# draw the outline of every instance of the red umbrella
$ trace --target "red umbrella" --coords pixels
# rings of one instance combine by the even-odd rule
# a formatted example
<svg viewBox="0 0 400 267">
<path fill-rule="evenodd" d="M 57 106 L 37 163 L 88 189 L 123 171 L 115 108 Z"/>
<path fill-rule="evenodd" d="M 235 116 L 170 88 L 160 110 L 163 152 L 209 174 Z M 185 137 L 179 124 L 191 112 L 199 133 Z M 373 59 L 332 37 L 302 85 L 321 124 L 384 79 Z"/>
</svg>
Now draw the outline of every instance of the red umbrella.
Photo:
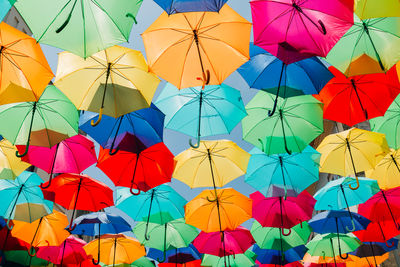
<svg viewBox="0 0 400 267">
<path fill-rule="evenodd" d="M 96 211 L 114 205 L 113 198 L 113 191 L 105 184 L 86 175 L 70 174 L 61 174 L 53 179 L 53 181 L 47 189 L 43 189 L 44 196 L 54 195 L 54 199 L 50 199 L 56 203 L 69 210 L 73 209 L 69 230 L 71 230 L 72 222 L 74 218 L 75 210 Z M 43 187 L 47 187 L 48 182 L 46 182 Z"/>
<path fill-rule="evenodd" d="M 282 229 L 282 234 L 286 236 L 290 234 L 290 229 L 288 234 L 284 234 L 284 228 L 289 229 L 303 221 L 309 220 L 312 216 L 316 200 L 305 190 L 296 197 L 292 197 L 290 196 L 285 199 L 284 197 L 270 197 L 266 198 L 258 191 L 251 194 L 250 197 L 253 201 L 253 217 L 264 227 L 278 227 Z"/>
<path fill-rule="evenodd" d="M 118 186 L 130 187 L 131 193 L 136 195 L 143 191 L 147 191 L 159 185 L 171 181 L 172 174 L 175 166 L 174 156 L 165 145 L 165 144 L 161 142 L 146 149 L 133 153 L 121 150 L 114 155 L 109 155 L 109 149 L 105 149 L 101 148 L 97 166 Z M 131 190 L 138 188 L 139 192 L 135 193 Z"/>
<path fill-rule="evenodd" d="M 332 66 L 328 67 L 335 77 L 329 81 L 321 91 L 317 97 L 324 105 L 323 115 L 325 119 L 337 121 L 345 124 L 351 126 L 369 119 L 384 115 L 389 106 L 400 92 L 400 86 L 395 67 L 391 69 L 388 73 L 382 73 L 362 75 L 347 77 L 338 70 Z"/>
<path fill-rule="evenodd" d="M 28 250 L 29 247 L 30 249 L 30 244 L 11 235 L 11 230 L 10 230 L 6 227 L 4 227 L 0 232 L 0 238 L 1 242 L 0 243 L 0 247 L 1 251 L 21 250 Z"/>
<path fill-rule="evenodd" d="M 387 239 L 388 240 L 400 234 L 400 231 L 396 228 L 392 222 L 388 221 L 374 221 L 370 223 L 369 223 L 368 227 L 364 230 L 356 231 L 352 233 L 357 236 L 362 242 L 381 242 L 381 243 L 385 242 L 388 248 L 389 247 L 393 247 L 394 243 L 390 244 L 387 243 Z"/>
</svg>

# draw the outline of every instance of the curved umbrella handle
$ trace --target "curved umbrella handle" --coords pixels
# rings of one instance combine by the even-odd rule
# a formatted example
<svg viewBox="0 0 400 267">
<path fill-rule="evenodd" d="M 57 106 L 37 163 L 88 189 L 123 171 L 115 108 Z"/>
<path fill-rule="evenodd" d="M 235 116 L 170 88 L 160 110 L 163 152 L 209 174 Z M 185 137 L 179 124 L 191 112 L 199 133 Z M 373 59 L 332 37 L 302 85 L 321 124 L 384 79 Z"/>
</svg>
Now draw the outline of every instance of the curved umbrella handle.
<svg viewBox="0 0 400 267">
<path fill-rule="evenodd" d="M 292 230 L 290 228 L 289 231 L 286 235 L 284 231 L 286 229 L 282 228 L 281 227 L 281 232 L 283 236 L 289 236 L 290 235 Z"/>
<path fill-rule="evenodd" d="M 124 16 L 132 18 L 135 24 L 139 24 L 138 23 L 135 17 L 132 13 L 128 13 Z"/>
<path fill-rule="evenodd" d="M 8 230 L 12 231 L 11 230 L 13 229 L 13 225 L 10 225 L 11 220 L 9 219 L 8 218 L 6 226 Z"/>
<path fill-rule="evenodd" d="M 339 253 L 340 258 L 344 260 L 345 260 L 349 257 L 348 253 L 345 253 L 346 256 L 344 258 L 341 253 L 340 255 Z"/>
<path fill-rule="evenodd" d="M 113 152 L 113 149 L 115 148 L 110 148 L 109 151 L 109 155 L 112 156 L 116 154 L 120 149 L 118 146 Z"/>
<path fill-rule="evenodd" d="M 69 225 L 68 230 L 70 232 L 73 231 L 76 228 L 77 224 L 75 224 L 73 226 L 71 224 Z M 72 226 L 72 227 L 71 227 Z"/>
<path fill-rule="evenodd" d="M 355 176 L 357 184 L 356 187 L 353 188 L 351 185 L 352 184 L 349 184 L 349 188 L 352 190 L 357 190 L 359 187 L 360 186 L 358 177 L 356 176 Z"/>
<path fill-rule="evenodd" d="M 304 222 L 299 219 L 300 221 L 300 228 L 303 228 L 302 222 Z"/>
<path fill-rule="evenodd" d="M 276 97 L 274 101 L 274 104 L 272 110 L 268 110 L 268 115 L 269 117 L 273 116 L 276 110 L 278 98 L 278 96 L 279 90 L 276 95 Z"/>
<path fill-rule="evenodd" d="M 134 189 L 133 186 L 135 183 L 131 183 L 130 192 L 131 194 L 136 196 L 139 195 L 140 195 L 141 191 L 138 187 L 137 189 L 139 191 L 135 192 L 132 190 Z"/>
<path fill-rule="evenodd" d="M 25 146 L 25 150 L 23 154 L 19 154 L 19 153 L 18 149 L 15 153 L 16 157 L 20 158 L 26 156 L 27 154 L 28 153 L 30 140 L 28 139 L 27 145 Z"/>
<path fill-rule="evenodd" d="M 325 36 L 327 33 L 326 28 L 324 24 L 321 20 L 318 20 L 318 23 L 321 27 L 322 32 Z"/>
<path fill-rule="evenodd" d="M 207 201 L 212 202 L 216 202 L 217 200 L 217 198 L 211 200 L 208 196 L 206 197 Z"/>
<path fill-rule="evenodd" d="M 27 251 L 28 255 L 31 257 L 37 256 L 36 255 L 36 251 L 31 245 Z M 33 248 L 33 253 L 31 252 L 32 250 Z"/>
<path fill-rule="evenodd" d="M 345 227 L 346 231 L 351 232 L 353 232 L 355 229 L 355 224 L 352 218 L 351 219 L 352 227 L 350 230 L 346 225 Z"/>
<path fill-rule="evenodd" d="M 96 126 L 101 122 L 103 113 L 103 108 L 100 108 L 98 118 L 96 122 L 93 121 L 95 120 L 91 120 L 91 126 L 94 127 Z"/>
<path fill-rule="evenodd" d="M 148 223 L 146 223 L 146 226 L 144 236 L 145 240 L 148 241 L 150 240 L 150 237 L 148 233 Z"/>
<path fill-rule="evenodd" d="M 258 140 L 261 144 L 261 148 L 262 152 L 265 152 L 265 150 L 263 142 L 259 137 Z"/>
<path fill-rule="evenodd" d="M 42 183 L 39 185 L 41 189 L 46 189 L 50 187 L 51 185 L 52 177 L 51 175 L 48 181 L 48 183 L 45 187 L 44 184 L 45 183 Z"/>
<path fill-rule="evenodd" d="M 95 265 L 99 265 L 100 263 L 100 261 L 98 260 L 94 260 L 96 259 L 92 258 L 92 263 Z"/>
<path fill-rule="evenodd" d="M 385 244 L 388 248 L 390 248 L 394 246 L 394 241 L 392 241 L 391 245 L 388 244 L 388 240 L 387 241 L 386 239 Z"/>
<path fill-rule="evenodd" d="M 166 252 L 164 249 L 163 254 L 163 259 L 160 260 L 158 257 L 157 260 L 159 263 L 162 263 L 166 261 Z"/>
<path fill-rule="evenodd" d="M 192 139 L 189 139 L 189 145 L 193 148 L 199 148 L 200 144 L 200 135 L 198 135 L 197 138 L 197 144 L 193 144 L 193 143 Z"/>
</svg>

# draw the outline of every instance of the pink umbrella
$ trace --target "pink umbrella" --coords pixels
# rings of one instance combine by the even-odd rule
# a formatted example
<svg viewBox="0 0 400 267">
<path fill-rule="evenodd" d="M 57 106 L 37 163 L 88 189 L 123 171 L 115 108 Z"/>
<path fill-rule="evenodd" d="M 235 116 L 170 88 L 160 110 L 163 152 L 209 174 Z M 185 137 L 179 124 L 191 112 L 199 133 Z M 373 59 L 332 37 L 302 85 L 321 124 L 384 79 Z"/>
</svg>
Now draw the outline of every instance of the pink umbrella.
<svg viewBox="0 0 400 267">
<path fill-rule="evenodd" d="M 251 194 L 250 197 L 253 201 L 253 217 L 264 227 L 278 227 L 282 229 L 282 234 L 286 236 L 290 234 L 290 229 L 288 234 L 284 234 L 284 228 L 289 229 L 303 221 L 309 220 L 312 216 L 316 200 L 305 190 L 296 197 L 292 197 L 290 196 L 285 199 L 284 197 L 270 197 L 266 198 L 258 191 Z"/>
<path fill-rule="evenodd" d="M 27 155 L 21 158 L 22 160 L 31 164 L 45 171 L 50 174 L 49 183 L 46 188 L 50 185 L 53 173 L 80 173 L 87 168 L 97 162 L 97 159 L 93 142 L 84 136 L 80 135 L 76 135 L 65 140 L 50 148 L 38 146 L 31 146 Z M 25 146 L 16 146 L 21 153 L 25 150 Z"/>
<path fill-rule="evenodd" d="M 86 243 L 86 242 L 71 235 L 59 246 L 44 246 L 39 248 L 36 255 L 37 257 L 51 262 L 55 264 L 60 264 L 61 267 L 64 264 L 79 264 L 88 258 L 88 257 L 83 247 Z"/>
<path fill-rule="evenodd" d="M 354 0 L 349 0 L 251 0 L 251 4 L 254 34 L 254 44 L 263 48 L 277 57 L 285 63 L 288 64 L 313 56 L 320 56 L 325 57 L 336 43 L 347 31 L 353 24 L 353 12 Z"/>
<path fill-rule="evenodd" d="M 228 230 L 220 232 L 212 232 L 208 233 L 202 232 L 194 239 L 193 244 L 197 248 L 200 253 L 211 254 L 220 257 L 236 254 L 243 254 L 248 248 L 252 246 L 255 242 L 250 231 L 240 225 L 239 227 L 234 230 Z"/>
</svg>

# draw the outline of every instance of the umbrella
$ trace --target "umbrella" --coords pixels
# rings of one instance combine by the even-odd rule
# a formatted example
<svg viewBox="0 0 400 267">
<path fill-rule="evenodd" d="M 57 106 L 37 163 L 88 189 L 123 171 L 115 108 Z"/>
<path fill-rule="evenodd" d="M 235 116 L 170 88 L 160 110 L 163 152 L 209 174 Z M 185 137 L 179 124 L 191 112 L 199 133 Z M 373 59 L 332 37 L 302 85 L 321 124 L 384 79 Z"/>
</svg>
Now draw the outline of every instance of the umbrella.
<svg viewBox="0 0 400 267">
<path fill-rule="evenodd" d="M 302 260 L 305 253 L 306 253 L 307 249 L 304 245 L 302 245 L 289 249 L 283 253 L 279 250 L 267 249 L 261 249 L 257 244 L 253 247 L 252 251 L 256 254 L 257 254 L 257 259 L 260 263 L 265 264 L 285 265 L 294 262 Z M 282 261 L 282 257 L 284 258 Z"/>
<path fill-rule="evenodd" d="M 0 230 L 1 250 L 2 252 L 13 250 L 26 250 L 30 248 L 30 244 L 22 240 L 12 236 L 11 234 L 11 230 L 5 227 Z"/>
<path fill-rule="evenodd" d="M 69 210 L 73 209 L 69 230 L 72 230 L 72 224 L 76 210 L 95 211 L 114 205 L 113 198 L 113 191 L 105 184 L 86 175 L 70 174 L 62 174 L 52 179 L 53 181 L 49 187 L 47 182 L 42 186 L 44 187 L 43 192 L 48 194 L 50 193 L 54 194 L 54 202 Z"/>
<path fill-rule="evenodd" d="M 319 164 L 320 154 L 310 146 L 308 146 L 300 153 L 267 155 L 257 148 L 253 148 L 250 152 L 251 155 L 245 176 L 245 182 L 249 184 L 260 192 L 266 196 L 270 196 L 274 187 L 284 188 L 286 197 L 288 190 L 292 190 L 298 193 L 300 193 L 319 179 Z M 297 177 L 303 177 L 300 179 Z"/>
<path fill-rule="evenodd" d="M 94 143 L 83 135 L 75 135 L 60 142 L 52 147 L 32 146 L 28 153 L 22 158 L 22 160 L 40 168 L 50 174 L 49 182 L 47 186 L 50 186 L 53 174 L 54 173 L 80 173 L 97 161 L 97 158 L 94 147 Z M 17 146 L 19 153 L 26 150 L 25 146 Z"/>
<path fill-rule="evenodd" d="M 251 218 L 252 213 L 251 206 L 253 201 L 232 188 L 223 188 L 225 189 L 208 190 L 204 190 L 197 196 L 185 205 L 185 217 L 186 223 L 194 226 L 205 232 L 213 232 L 236 229 L 239 225 Z"/>
<path fill-rule="evenodd" d="M 380 265 L 389 258 L 389 253 L 387 253 L 381 256 L 369 257 L 364 257 L 360 258 L 355 256 L 351 256 L 352 261 L 348 261 L 346 264 L 346 266 L 351 267 L 358 267 L 362 266 L 365 267 L 369 267 L 374 265 L 374 263 L 379 264 L 375 266 L 379 266 Z"/>
<path fill-rule="evenodd" d="M 198 12 L 203 11 L 218 12 L 227 1 L 228 0 L 155 0 L 155 2 L 170 15 L 173 14 L 187 12 Z"/>
<path fill-rule="evenodd" d="M 398 247 L 387 248 L 384 244 L 378 243 L 367 242 L 362 244 L 354 251 L 350 254 L 361 258 L 368 257 L 372 257 L 374 260 L 375 266 L 379 266 L 375 258 L 381 256 L 385 254 L 389 251 L 396 249 Z M 398 244 L 398 239 L 397 242 Z"/>
<path fill-rule="evenodd" d="M 165 127 L 174 130 L 178 131 L 197 138 L 197 143 L 193 144 L 190 140 L 190 145 L 197 148 L 201 137 L 212 136 L 222 134 L 229 134 L 233 129 L 247 114 L 244 107 L 241 96 L 240 91 L 224 84 L 218 85 L 210 85 L 203 88 L 199 87 L 191 87 L 180 90 L 171 84 L 167 84 L 158 97 L 155 103 L 160 110 L 166 114 Z"/>
<path fill-rule="evenodd" d="M 92 127 L 90 123 L 91 120 L 98 120 L 99 114 L 87 111 L 81 113 L 79 128 L 86 133 L 104 148 L 112 150 L 118 150 L 119 148 L 116 138 L 126 132 L 133 134 L 142 143 L 147 147 L 149 147 L 157 143 L 162 142 L 164 122 L 164 115 L 155 105 L 151 104 L 152 105 L 148 108 L 141 109 L 121 116 L 116 119 L 112 117 L 105 115 L 97 127 Z M 124 147 L 121 148 L 129 151 L 131 150 Z"/>
<path fill-rule="evenodd" d="M 324 118 L 327 119 L 340 122 L 345 124 L 351 126 L 369 119 L 384 115 L 386 111 L 400 91 L 400 86 L 396 72 L 389 72 L 394 74 L 382 73 L 370 74 L 347 77 L 332 66 L 328 68 L 336 76 L 329 81 L 320 93 L 319 98 L 324 105 Z M 381 88 L 378 90 L 375 88 Z"/>
<path fill-rule="evenodd" d="M 320 56 L 325 57 L 338 40 L 343 36 L 353 23 L 353 1 L 347 1 L 331 0 L 324 4 L 318 1 L 297 1 L 279 0 L 275 1 L 261 0 L 250 1 L 254 26 L 254 43 L 276 56 L 287 64 L 306 58 L 314 56 Z"/>
<path fill-rule="evenodd" d="M 100 241 L 102 249 L 101 254 L 101 261 L 106 264 L 111 264 L 115 267 L 115 264 L 127 263 L 131 263 L 142 257 L 146 255 L 145 248 L 134 238 L 121 234 L 114 235 L 110 234 L 105 234 L 100 237 Z M 98 241 L 94 240 L 85 245 L 84 248 L 87 254 L 93 256 L 92 260 L 95 265 L 99 264 L 100 260 L 97 255 L 98 247 L 97 242 Z"/>
<path fill-rule="evenodd" d="M 198 251 L 194 245 L 190 244 L 189 245 L 188 247 L 180 248 L 172 248 L 166 251 L 166 259 L 165 263 L 173 263 L 175 264 L 170 266 L 173 267 L 181 264 L 185 266 L 184 264 L 190 264 L 190 262 L 194 261 L 199 260 L 201 259 L 201 255 Z M 147 254 L 147 256 L 153 259 L 159 259 L 163 257 L 164 252 L 153 248 L 150 248 Z M 158 265 L 161 266 L 163 265 Z"/>
<path fill-rule="evenodd" d="M 264 227 L 279 227 L 281 230 L 284 236 L 290 235 L 290 229 L 300 222 L 301 226 L 303 221 L 306 221 L 310 219 L 314 210 L 315 200 L 307 191 L 304 191 L 295 197 L 290 196 L 286 198 L 280 196 L 278 197 L 269 197 L 265 198 L 260 192 L 251 193 L 250 197 L 253 201 L 253 217 Z M 284 229 L 289 229 L 288 234 L 284 233 Z"/>
<path fill-rule="evenodd" d="M 28 251 L 20 250 L 13 250 L 11 251 L 5 251 L 4 254 L 4 258 L 5 256 L 7 263 L 3 266 L 46 266 L 48 265 L 48 261 L 37 257 L 35 256 L 31 256 Z"/>
<path fill-rule="evenodd" d="M 199 12 L 181 13 L 170 16 L 164 12 L 142 35 L 143 40 L 150 69 L 162 78 L 171 83 L 180 89 L 188 87 L 220 84 L 235 70 L 249 59 L 249 47 L 251 24 L 226 4 L 217 12 Z"/>
<path fill-rule="evenodd" d="M 310 220 L 308 222 L 314 232 L 323 234 L 328 233 L 336 232 L 341 233 L 347 233 L 350 225 L 354 225 L 354 231 L 362 230 L 366 229 L 370 221 L 361 215 L 356 213 L 342 210 L 329 210 L 317 214 Z"/>
<path fill-rule="evenodd" d="M 272 55 L 263 49 L 250 43 L 250 53 L 251 59 L 240 67 L 238 71 L 246 82 L 251 88 L 260 89 L 275 94 L 280 97 L 284 98 L 306 94 L 318 94 L 325 85 L 333 76 L 331 72 L 327 68 L 323 62 L 316 57 L 306 59 L 290 64 L 286 64 L 278 58 Z M 277 97 L 276 97 L 272 111 L 268 114 L 272 116 L 276 109 Z"/>
<path fill-rule="evenodd" d="M 0 3 L 0 21 L 2 21 L 7 14 L 10 9 L 16 1 L 17 0 L 1 0 Z"/>
<path fill-rule="evenodd" d="M 86 0 L 80 2 L 74 1 L 64 0 L 57 2 L 50 0 L 40 0 L 40 2 L 32 0 L 16 2 L 15 6 L 39 42 L 54 46 L 74 53 L 84 58 L 86 58 L 99 51 L 116 44 L 128 41 L 133 23 L 136 23 L 136 15 L 142 3 L 141 1 L 133 2 L 129 0 L 96 1 Z"/>
<path fill-rule="evenodd" d="M 188 262 L 182 264 L 178 263 L 159 263 L 158 266 L 161 267 L 201 267 L 202 260 L 200 259 L 198 260 L 196 260 Z"/>
<path fill-rule="evenodd" d="M 249 142 L 262 150 L 268 155 L 285 153 L 300 152 L 314 139 L 323 132 L 322 108 L 322 104 L 313 97 L 308 95 L 292 97 L 286 99 L 278 98 L 277 106 L 278 112 L 268 117 L 269 108 L 270 110 L 274 104 L 274 100 L 275 96 L 266 92 L 260 91 L 256 95 L 246 106 L 246 110 L 249 115 L 242 120 L 243 135 L 243 139 Z"/>
<path fill-rule="evenodd" d="M 254 258 L 254 253 L 250 252 L 252 251 L 248 251 L 244 254 L 231 255 L 224 257 L 220 257 L 213 255 L 205 254 L 201 262 L 201 266 L 220 267 L 228 266 L 233 267 L 249 267 L 254 266 L 255 262 L 252 258 L 252 255 Z"/>
<path fill-rule="evenodd" d="M 0 131 L 3 136 L 13 144 L 22 145 L 26 145 L 26 149 L 23 154 L 15 153 L 19 157 L 23 157 L 28 153 L 29 145 L 44 146 L 51 147 L 65 139 L 78 133 L 78 125 L 79 115 L 75 107 L 63 93 L 53 85 L 48 85 L 38 101 L 14 103 L 0 106 Z"/>
<path fill-rule="evenodd" d="M 334 66 L 347 76 L 351 76 L 363 74 L 386 72 L 395 64 L 399 61 L 400 55 L 397 48 L 400 43 L 400 29 L 399 25 L 400 17 L 395 17 L 375 18 L 360 20 L 355 14 L 354 19 L 354 25 L 348 30 L 327 55 L 326 59 L 330 64 Z"/>
<path fill-rule="evenodd" d="M 161 142 L 148 148 L 137 148 L 134 153 L 122 150 L 113 155 L 110 155 L 109 150 L 101 148 L 97 165 L 114 183 L 115 185 L 129 187 L 132 194 L 138 194 L 142 191 L 147 191 L 161 184 L 170 182 L 175 165 L 174 156 L 166 146 Z M 137 146 L 137 139 L 133 139 L 133 144 Z M 138 192 L 134 193 L 132 189 L 138 189 Z"/>
<path fill-rule="evenodd" d="M 386 111 L 386 112 L 383 116 L 374 118 L 370 120 L 371 131 L 377 132 L 385 134 L 388 143 L 391 148 L 396 149 L 400 149 L 400 128 L 398 127 L 399 123 L 399 119 L 398 115 L 400 111 L 400 97 L 396 97 L 395 99 Z"/>
<path fill-rule="evenodd" d="M 384 158 L 376 164 L 375 168 L 367 171 L 365 171 L 365 175 L 370 178 L 377 180 L 380 188 L 385 190 L 396 187 L 400 186 L 400 150 L 396 150 L 390 149 L 390 153 L 386 154 Z"/>
<path fill-rule="evenodd" d="M 221 187 L 225 185 L 236 178 L 245 174 L 250 156 L 250 154 L 245 151 L 232 141 L 228 140 L 218 140 L 214 141 L 201 141 L 198 148 L 190 148 L 184 151 L 175 157 L 177 163 L 173 175 L 174 178 L 188 185 L 192 188 L 203 187 L 213 187 L 215 192 L 216 187 Z"/>
<path fill-rule="evenodd" d="M 27 101 L 37 101 L 49 82 L 54 76 L 41 49 L 39 44 L 37 44 L 35 39 L 1 21 L 0 26 L 0 59 L 2 63 L 2 67 L 0 71 L 0 104 L 6 104 Z M 16 0 L 0 0 L 0 19 L 2 14 L 7 8 L 2 5 L 8 5 Z"/>
<path fill-rule="evenodd" d="M 186 224 L 183 218 L 179 218 L 165 223 L 164 224 L 150 223 L 148 225 L 144 222 L 139 222 L 135 227 L 133 231 L 136 236 L 141 243 L 146 246 L 162 250 L 164 254 L 162 258 L 157 258 L 157 262 L 163 262 L 167 260 L 166 250 L 173 248 L 178 248 L 187 247 L 195 238 L 198 234 L 198 230 L 194 227 L 190 225 Z"/>
<path fill-rule="evenodd" d="M 149 69 L 145 60 L 141 52 L 120 46 L 114 46 L 99 52 L 85 59 L 73 54 L 66 52 L 60 53 L 55 83 L 71 100 L 79 110 L 87 110 L 100 113 L 96 122 L 92 121 L 90 125 L 95 126 L 101 121 L 103 113 L 116 118 L 133 111 L 149 107 L 156 89 L 160 81 Z M 122 8 L 121 2 L 118 7 Z"/>
<path fill-rule="evenodd" d="M 355 7 L 354 11 L 357 16 L 361 19 L 365 19 L 383 17 L 400 17 L 400 3 L 396 0 L 390 0 L 383 2 L 376 0 L 356 0 L 355 3 Z"/>
<path fill-rule="evenodd" d="M 359 186 L 357 173 L 366 170 L 373 169 L 380 160 L 389 150 L 386 140 L 383 134 L 376 133 L 356 128 L 351 128 L 351 129 L 337 133 L 331 134 L 324 138 L 317 148 L 317 149 L 321 154 L 320 167 L 320 171 L 344 176 L 351 175 L 356 177 L 357 185 L 351 188 L 355 191 Z"/>
<path fill-rule="evenodd" d="M 14 179 L 30 166 L 30 164 L 22 161 L 21 159 L 15 156 L 16 151 L 17 153 L 17 148 L 11 144 L 8 140 L 4 139 L 0 141 L 0 179 Z"/>
<path fill-rule="evenodd" d="M 67 216 L 60 212 L 55 211 L 47 216 L 42 217 L 31 223 L 29 223 L 18 221 L 14 221 L 14 226 L 11 232 L 12 236 L 16 237 L 26 242 L 30 243 L 30 248 L 28 249 L 28 253 L 33 256 L 37 253 L 32 247 L 51 246 L 57 246 L 61 245 L 64 240 L 70 235 L 68 231 L 63 229 L 68 226 L 68 221 Z"/>
</svg>

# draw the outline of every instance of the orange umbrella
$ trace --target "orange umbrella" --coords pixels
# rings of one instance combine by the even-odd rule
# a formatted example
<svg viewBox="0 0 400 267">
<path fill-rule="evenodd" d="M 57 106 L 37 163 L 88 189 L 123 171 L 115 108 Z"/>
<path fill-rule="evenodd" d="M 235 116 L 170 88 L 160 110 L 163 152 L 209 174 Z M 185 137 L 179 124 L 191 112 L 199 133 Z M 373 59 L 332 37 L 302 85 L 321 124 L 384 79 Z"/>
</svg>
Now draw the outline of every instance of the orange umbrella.
<svg viewBox="0 0 400 267">
<path fill-rule="evenodd" d="M 185 205 L 185 217 L 186 223 L 194 226 L 206 232 L 212 232 L 228 230 L 235 230 L 238 226 L 252 217 L 252 200 L 238 192 L 232 188 L 216 189 L 217 198 L 215 195 L 214 190 L 205 190 Z M 220 237 L 223 238 L 223 233 Z"/>
<path fill-rule="evenodd" d="M 0 61 L 1 65 L 0 74 L 0 105 L 19 102 L 33 101 L 37 101 L 44 90 L 50 81 L 54 76 L 39 45 L 35 39 L 1 21 L 0 26 Z"/>
<path fill-rule="evenodd" d="M 364 267 L 377 266 L 381 264 L 388 259 L 389 255 L 389 253 L 386 253 L 381 256 L 369 257 L 364 257 L 360 258 L 356 256 L 352 255 L 349 255 L 351 261 L 347 261 L 346 264 L 347 267 Z"/>
<path fill-rule="evenodd" d="M 169 15 L 165 12 L 142 34 L 148 61 L 151 71 L 179 88 L 183 88 L 208 84 L 220 84 L 234 71 L 249 59 L 249 46 L 251 27 L 251 23 L 242 17 L 226 4 L 217 12 L 194 12 Z"/>
<path fill-rule="evenodd" d="M 48 246 L 60 246 L 64 241 L 70 234 L 69 232 L 64 229 L 68 226 L 68 221 L 67 216 L 62 213 L 57 211 L 53 211 L 53 213 L 43 217 L 31 223 L 20 221 L 14 221 L 14 226 L 11 231 L 11 235 L 30 244 L 30 249 L 29 247 L 28 252 L 32 257 L 37 252 L 31 247 Z"/>
</svg>

